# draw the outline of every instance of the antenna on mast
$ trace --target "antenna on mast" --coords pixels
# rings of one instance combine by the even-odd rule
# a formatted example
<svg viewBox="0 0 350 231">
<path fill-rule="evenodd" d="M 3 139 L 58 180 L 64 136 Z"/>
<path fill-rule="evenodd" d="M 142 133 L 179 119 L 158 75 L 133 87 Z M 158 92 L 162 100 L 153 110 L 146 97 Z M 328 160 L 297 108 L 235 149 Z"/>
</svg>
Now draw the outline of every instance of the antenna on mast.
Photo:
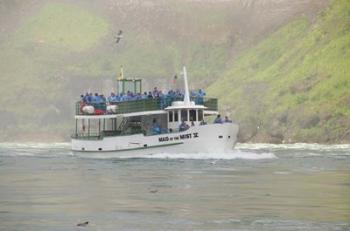
<svg viewBox="0 0 350 231">
<path fill-rule="evenodd" d="M 183 66 L 183 70 L 184 82 L 185 89 L 184 98 L 184 105 L 189 106 L 190 106 L 190 98 L 188 84 L 187 75 L 187 71 L 185 66 Z"/>
<path fill-rule="evenodd" d="M 120 72 L 118 77 L 117 75 L 117 80 L 125 79 L 124 78 L 124 76 L 123 65 L 120 66 Z"/>
</svg>

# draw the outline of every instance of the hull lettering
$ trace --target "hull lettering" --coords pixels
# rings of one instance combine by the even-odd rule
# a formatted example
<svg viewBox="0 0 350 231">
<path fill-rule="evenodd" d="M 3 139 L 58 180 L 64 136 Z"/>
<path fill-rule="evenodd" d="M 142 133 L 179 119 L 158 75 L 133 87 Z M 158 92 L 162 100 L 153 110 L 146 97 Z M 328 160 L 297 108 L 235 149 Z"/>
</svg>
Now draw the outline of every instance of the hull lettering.
<svg viewBox="0 0 350 231">
<path fill-rule="evenodd" d="M 160 142 L 164 142 L 178 140 L 191 139 L 195 138 L 199 138 L 199 134 L 196 132 L 194 133 L 183 134 L 178 136 L 174 136 L 168 137 L 170 136 L 159 137 L 158 140 Z"/>
</svg>

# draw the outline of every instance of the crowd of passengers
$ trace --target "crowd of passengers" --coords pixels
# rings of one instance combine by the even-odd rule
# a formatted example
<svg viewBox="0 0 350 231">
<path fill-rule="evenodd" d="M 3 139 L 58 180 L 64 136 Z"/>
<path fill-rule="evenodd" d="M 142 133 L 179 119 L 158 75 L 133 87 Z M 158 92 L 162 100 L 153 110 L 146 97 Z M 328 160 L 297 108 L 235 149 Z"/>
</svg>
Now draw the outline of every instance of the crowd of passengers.
<svg viewBox="0 0 350 231">
<path fill-rule="evenodd" d="M 120 102 L 137 100 L 146 99 L 154 99 L 161 98 L 159 99 L 170 98 L 172 99 L 177 98 L 183 98 L 184 96 L 183 92 L 179 90 L 170 90 L 166 93 L 163 93 L 163 91 L 158 89 L 156 86 L 153 91 L 145 92 L 143 94 L 137 93 L 139 94 L 135 94 L 129 91 L 126 93 L 116 94 L 113 92 L 109 95 L 111 96 L 106 97 L 102 94 L 94 93 L 96 94 L 88 93 L 84 94 L 86 95 L 81 95 L 81 97 L 80 101 L 86 105 L 90 105 L 107 103 L 107 102 L 112 104 L 115 103 Z M 201 89 L 197 90 L 199 91 L 191 91 L 189 96 L 201 99 L 202 98 L 206 95 L 204 91 Z"/>
</svg>

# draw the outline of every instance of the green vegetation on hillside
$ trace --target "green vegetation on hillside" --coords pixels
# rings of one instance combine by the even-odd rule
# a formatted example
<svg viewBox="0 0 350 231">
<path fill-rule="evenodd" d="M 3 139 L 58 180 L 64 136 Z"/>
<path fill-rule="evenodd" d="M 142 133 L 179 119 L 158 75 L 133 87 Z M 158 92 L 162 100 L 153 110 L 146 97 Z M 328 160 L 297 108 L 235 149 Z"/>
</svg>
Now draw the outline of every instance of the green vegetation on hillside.
<svg viewBox="0 0 350 231">
<path fill-rule="evenodd" d="M 188 68 L 191 88 L 208 87 L 208 94 L 218 96 L 224 112 L 230 113 L 241 124 L 242 140 L 248 140 L 252 137 L 257 141 L 282 142 L 335 142 L 350 139 L 350 132 L 346 130 L 350 125 L 349 112 L 350 98 L 349 91 L 349 19 L 349 2 L 345 0 L 334 1 L 315 21 L 311 9 L 304 9 L 305 16 L 289 20 L 296 11 L 290 9 L 299 6 L 287 3 L 281 4 L 284 8 L 279 9 L 290 16 L 273 18 L 268 6 L 274 6 L 274 1 L 269 1 L 256 7 L 249 8 L 244 1 L 200 3 L 196 1 L 155 1 L 151 4 L 122 3 L 115 5 L 96 4 L 96 10 L 84 1 L 79 0 L 74 2 L 38 4 L 21 17 L 20 24 L 15 26 L 0 41 L 0 75 L 2 82 L 0 86 L 0 103 L 7 106 L 0 108 L 0 139 L 9 139 L 20 134 L 51 133 L 68 139 L 72 127 L 73 103 L 80 94 L 88 90 L 106 93 L 112 89 L 111 83 L 122 65 L 127 76 L 145 78 L 149 84 L 155 84 L 161 88 L 169 88 L 172 76 L 185 64 Z M 114 35 L 121 28 L 124 36 L 120 44 L 114 44 Z M 35 5 L 35 0 L 29 0 L 25 6 Z M 283 27 L 275 28 L 288 21 Z"/>
<path fill-rule="evenodd" d="M 296 19 L 278 30 L 234 61 L 231 68 L 227 71 L 224 77 L 209 87 L 209 92 L 222 99 L 222 105 L 227 105 L 231 107 L 223 110 L 233 111 L 234 117 L 242 123 L 244 127 L 253 124 L 258 129 L 250 128 L 252 134 L 257 133 L 257 139 L 268 141 L 272 137 L 275 142 L 284 140 L 288 142 L 299 141 L 322 142 L 342 140 L 349 133 L 350 120 L 350 74 L 349 70 L 350 64 L 350 2 L 346 0 L 334 0 L 328 9 L 321 14 L 314 23 L 305 18 Z"/>
</svg>

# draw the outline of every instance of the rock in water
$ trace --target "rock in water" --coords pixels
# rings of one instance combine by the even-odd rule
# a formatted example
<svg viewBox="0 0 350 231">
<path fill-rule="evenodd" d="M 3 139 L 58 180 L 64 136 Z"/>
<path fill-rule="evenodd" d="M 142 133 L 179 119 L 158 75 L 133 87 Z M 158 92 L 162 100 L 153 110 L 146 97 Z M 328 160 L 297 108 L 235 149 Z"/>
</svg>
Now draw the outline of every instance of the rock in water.
<svg viewBox="0 0 350 231">
<path fill-rule="evenodd" d="M 85 227 L 89 224 L 89 223 L 87 220 L 86 222 L 76 224 L 78 225 L 76 226 Z"/>
</svg>

